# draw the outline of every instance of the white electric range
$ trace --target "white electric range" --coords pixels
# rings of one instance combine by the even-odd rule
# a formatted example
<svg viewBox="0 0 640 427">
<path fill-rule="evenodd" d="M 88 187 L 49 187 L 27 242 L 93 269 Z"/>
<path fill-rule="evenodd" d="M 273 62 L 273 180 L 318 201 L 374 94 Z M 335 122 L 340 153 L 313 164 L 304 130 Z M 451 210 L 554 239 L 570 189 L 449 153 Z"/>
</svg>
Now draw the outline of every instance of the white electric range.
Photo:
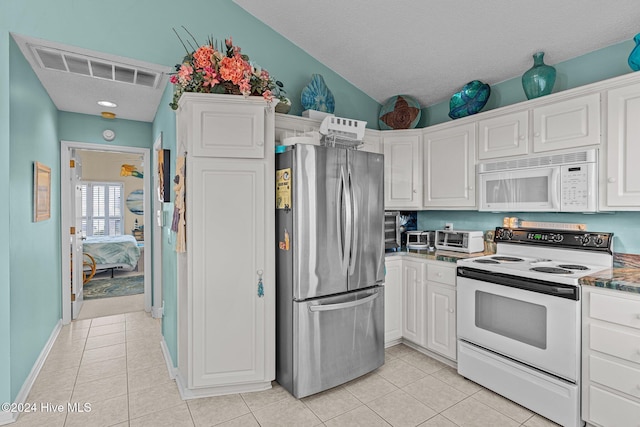
<svg viewBox="0 0 640 427">
<path fill-rule="evenodd" d="M 613 262 L 611 247 L 613 234 L 584 232 L 529 229 L 511 229 L 498 227 L 495 233 L 497 254 L 458 261 L 457 288 L 458 373 L 564 426 L 581 426 L 580 409 L 581 303 L 580 278 L 611 267 Z"/>
</svg>

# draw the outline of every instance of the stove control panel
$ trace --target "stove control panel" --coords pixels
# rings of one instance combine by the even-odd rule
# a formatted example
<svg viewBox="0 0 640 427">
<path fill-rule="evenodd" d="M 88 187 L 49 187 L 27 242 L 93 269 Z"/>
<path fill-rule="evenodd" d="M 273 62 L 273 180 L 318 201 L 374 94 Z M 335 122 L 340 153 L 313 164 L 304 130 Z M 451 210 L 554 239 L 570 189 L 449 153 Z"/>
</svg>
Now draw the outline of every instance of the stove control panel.
<svg viewBox="0 0 640 427">
<path fill-rule="evenodd" d="M 606 251 L 611 252 L 611 246 L 613 237 L 613 233 L 555 230 L 516 228 L 514 229 L 501 227 L 497 227 L 494 236 L 494 242 L 533 244 L 563 248 L 585 249 L 599 251 Z"/>
</svg>

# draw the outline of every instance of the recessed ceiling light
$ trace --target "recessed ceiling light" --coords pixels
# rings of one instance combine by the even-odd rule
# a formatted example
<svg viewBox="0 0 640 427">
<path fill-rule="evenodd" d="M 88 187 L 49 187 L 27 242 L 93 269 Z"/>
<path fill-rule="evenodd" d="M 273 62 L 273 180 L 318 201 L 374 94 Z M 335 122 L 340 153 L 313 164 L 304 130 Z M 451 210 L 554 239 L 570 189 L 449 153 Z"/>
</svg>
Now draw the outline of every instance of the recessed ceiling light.
<svg viewBox="0 0 640 427">
<path fill-rule="evenodd" d="M 102 100 L 97 102 L 99 106 L 109 107 L 113 108 L 117 107 L 117 104 L 110 101 Z"/>
</svg>

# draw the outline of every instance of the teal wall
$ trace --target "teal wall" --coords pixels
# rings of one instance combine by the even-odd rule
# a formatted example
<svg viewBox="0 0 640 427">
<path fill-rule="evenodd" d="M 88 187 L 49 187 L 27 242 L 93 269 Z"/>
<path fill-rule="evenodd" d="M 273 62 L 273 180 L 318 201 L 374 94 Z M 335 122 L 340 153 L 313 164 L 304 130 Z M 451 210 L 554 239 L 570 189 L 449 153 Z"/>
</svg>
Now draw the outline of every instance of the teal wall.
<svg viewBox="0 0 640 427">
<path fill-rule="evenodd" d="M 11 112 L 10 123 L 10 152 L 9 185 L 10 228 L 7 234 L 10 247 L 9 261 L 10 283 L 10 336 L 11 395 L 14 399 L 61 316 L 61 292 L 60 183 L 60 155 L 57 137 L 57 111 L 28 63 L 13 40 L 10 41 L 10 78 L 11 84 L 9 95 Z M 51 168 L 52 173 L 51 192 L 51 219 L 33 223 L 33 161 L 38 161 Z"/>
<path fill-rule="evenodd" d="M 553 91 L 555 93 L 629 73 L 632 72 L 627 63 L 628 56 L 635 45 L 632 39 L 566 61 L 558 64 L 549 64 L 556 68 L 557 76 Z M 528 100 L 522 87 L 521 76 L 512 79 L 492 85 L 490 97 L 482 112 Z M 421 121 L 418 126 L 423 127 L 429 126 L 453 120 L 448 117 L 449 109 L 449 100 L 422 109 Z M 460 82 L 461 87 L 468 82 Z M 544 61 L 548 63 L 547 56 Z M 521 74 L 528 70 L 524 69 Z M 533 58 L 530 63 L 533 65 Z"/>
<path fill-rule="evenodd" d="M 177 366 L 177 260 L 175 249 L 175 234 L 170 231 L 171 221 L 173 213 L 173 203 L 175 199 L 175 193 L 171 184 L 170 193 L 170 203 L 163 203 L 164 215 L 166 219 L 161 236 L 153 236 L 162 239 L 162 292 L 164 304 L 164 313 L 162 325 L 162 332 L 174 365 Z M 175 176 L 176 157 L 180 154 L 176 148 L 176 127 L 175 112 L 168 107 L 172 97 L 172 89 L 169 85 L 165 91 L 159 108 L 154 121 L 153 128 L 154 142 L 162 132 L 163 149 L 170 149 L 170 160 L 169 164 L 171 177 Z"/>
<path fill-rule="evenodd" d="M 11 349 L 10 310 L 10 240 L 3 237 L 0 241 L 0 343 L 4 343 L 0 347 L 0 402 L 12 402 L 11 386 L 10 353 Z M 10 109 L 9 90 L 10 86 L 8 78 L 3 76 L 9 76 L 9 34 L 5 31 L 0 31 L 0 182 L 6 183 L 10 181 L 10 131 L 9 127 Z M 8 237 L 10 229 L 10 203 L 0 203 L 0 235 Z M 0 200 L 7 201 L 10 193 L 8 185 L 0 185 Z M 0 14 L 0 30 L 6 27 L 6 16 L 4 12 Z"/>
<path fill-rule="evenodd" d="M 524 213 L 520 212 L 508 213 L 499 213 L 468 211 L 422 211 L 418 213 L 417 229 L 424 230 L 444 229 L 445 222 L 452 222 L 455 229 L 464 230 L 479 230 L 486 231 L 502 225 L 503 217 L 517 217 L 523 220 L 547 222 L 575 223 L 586 224 L 587 230 L 601 232 L 614 232 L 614 243 L 613 248 L 615 252 L 640 254 L 640 212 L 622 212 L 591 214 L 569 213 Z"/>
<path fill-rule="evenodd" d="M 57 115 L 59 125 L 58 136 L 59 140 L 117 146 L 128 146 L 142 148 L 151 148 L 153 144 L 152 133 L 152 124 L 150 123 L 118 119 L 107 119 L 97 116 L 59 111 Z M 114 141 L 106 142 L 102 136 L 102 132 L 107 129 L 112 129 L 116 134 Z"/>
</svg>

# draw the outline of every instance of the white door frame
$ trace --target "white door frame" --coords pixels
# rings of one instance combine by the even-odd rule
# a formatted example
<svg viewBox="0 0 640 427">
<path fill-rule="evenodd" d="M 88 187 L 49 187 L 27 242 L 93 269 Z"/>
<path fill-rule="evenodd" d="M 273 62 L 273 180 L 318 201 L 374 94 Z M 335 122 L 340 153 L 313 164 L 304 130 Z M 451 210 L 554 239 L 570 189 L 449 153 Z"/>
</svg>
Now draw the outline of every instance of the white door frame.
<svg viewBox="0 0 640 427">
<path fill-rule="evenodd" d="M 149 203 L 151 191 L 150 179 L 148 174 L 152 171 L 150 163 L 150 149 L 144 148 L 87 143 L 62 140 L 61 145 L 61 187 L 60 191 L 61 197 L 61 230 L 62 262 L 62 324 L 68 324 L 71 320 L 71 290 L 69 238 L 69 228 L 72 223 L 74 215 L 71 211 L 70 170 L 70 152 L 71 148 L 87 150 L 130 153 L 142 155 L 144 167 L 143 190 L 144 194 L 143 205 L 144 212 L 143 216 L 145 225 L 152 224 L 152 217 Z M 144 274 L 144 299 L 145 311 L 151 311 L 151 291 L 152 279 L 150 274 Z M 144 257 L 145 271 L 151 264 L 151 250 L 144 250 Z M 151 240 L 148 233 L 144 233 L 144 248 L 149 248 Z"/>
<path fill-rule="evenodd" d="M 153 209 L 155 216 L 153 223 L 153 227 L 149 227 L 153 232 L 153 281 L 154 285 L 152 317 L 157 318 L 161 318 L 163 314 L 162 277 L 162 240 L 164 211 L 163 210 L 163 203 L 159 198 L 159 189 L 158 152 L 162 147 L 162 132 L 160 132 L 153 145 L 153 174 L 154 192 L 152 196 L 153 203 Z M 165 167 L 170 167 L 170 165 L 165 165 Z"/>
</svg>

